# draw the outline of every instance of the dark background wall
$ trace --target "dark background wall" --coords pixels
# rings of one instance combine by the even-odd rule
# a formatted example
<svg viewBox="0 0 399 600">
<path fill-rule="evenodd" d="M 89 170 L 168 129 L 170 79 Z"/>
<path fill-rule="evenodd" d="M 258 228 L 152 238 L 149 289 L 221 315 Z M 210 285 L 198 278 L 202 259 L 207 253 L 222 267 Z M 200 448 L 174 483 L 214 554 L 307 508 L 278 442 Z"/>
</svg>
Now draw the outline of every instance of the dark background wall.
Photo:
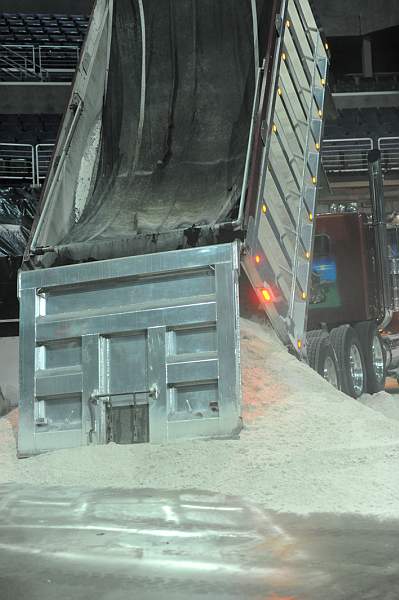
<svg viewBox="0 0 399 600">
<path fill-rule="evenodd" d="M 14 84 L 0 83 L 0 114 L 33 114 L 44 113 L 63 114 L 71 92 L 70 84 L 45 84 L 41 83 L 35 84 Z"/>
<path fill-rule="evenodd" d="M 394 26 L 399 24 L 399 0 L 310 0 L 319 18 L 327 36 L 343 36 L 364 35 L 375 31 Z"/>
</svg>

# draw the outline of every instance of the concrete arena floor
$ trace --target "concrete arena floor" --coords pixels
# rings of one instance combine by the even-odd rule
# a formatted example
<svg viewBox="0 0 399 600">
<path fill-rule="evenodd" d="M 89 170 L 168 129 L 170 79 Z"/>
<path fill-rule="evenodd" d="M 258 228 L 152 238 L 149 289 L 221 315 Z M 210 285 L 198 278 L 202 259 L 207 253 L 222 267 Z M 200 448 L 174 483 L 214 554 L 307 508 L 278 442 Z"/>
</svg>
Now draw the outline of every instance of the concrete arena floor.
<svg viewBox="0 0 399 600">
<path fill-rule="evenodd" d="M 87 490 L 80 488 L 41 488 L 8 485 L 0 487 L 0 597 L 4 600 L 70 600 L 156 600 L 220 599 L 305 600 L 397 600 L 399 596 L 399 521 L 380 521 L 373 518 L 348 515 L 316 514 L 308 517 L 266 511 L 239 498 L 199 491 L 119 490 Z"/>
</svg>

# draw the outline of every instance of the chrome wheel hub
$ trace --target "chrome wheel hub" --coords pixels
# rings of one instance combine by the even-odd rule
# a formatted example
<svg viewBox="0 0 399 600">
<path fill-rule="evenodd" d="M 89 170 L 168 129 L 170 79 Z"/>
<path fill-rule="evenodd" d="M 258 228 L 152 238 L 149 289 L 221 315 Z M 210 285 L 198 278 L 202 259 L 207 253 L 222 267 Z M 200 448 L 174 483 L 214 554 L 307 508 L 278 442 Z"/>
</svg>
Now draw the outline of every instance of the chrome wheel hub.
<svg viewBox="0 0 399 600">
<path fill-rule="evenodd" d="M 382 345 L 379 337 L 376 333 L 373 338 L 372 349 L 372 353 L 373 369 L 376 377 L 379 383 L 383 381 L 384 377 L 384 359 Z"/>
<path fill-rule="evenodd" d="M 364 381 L 364 375 L 362 362 L 360 353 L 358 347 L 354 344 L 352 344 L 350 350 L 349 357 L 351 380 L 352 378 L 352 383 L 356 396 L 360 396 L 363 391 Z"/>
<path fill-rule="evenodd" d="M 327 356 L 327 357 L 324 364 L 324 368 L 323 377 L 332 385 L 336 388 L 338 389 L 338 377 L 337 373 L 336 366 L 333 360 L 330 356 Z"/>
</svg>

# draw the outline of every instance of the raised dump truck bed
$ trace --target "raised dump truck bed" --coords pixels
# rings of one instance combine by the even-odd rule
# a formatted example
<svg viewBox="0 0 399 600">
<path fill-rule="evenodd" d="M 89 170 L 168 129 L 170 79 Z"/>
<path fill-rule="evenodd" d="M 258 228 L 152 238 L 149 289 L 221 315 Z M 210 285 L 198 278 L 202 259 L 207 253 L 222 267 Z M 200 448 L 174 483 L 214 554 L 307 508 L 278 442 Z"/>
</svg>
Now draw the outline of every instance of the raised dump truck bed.
<svg viewBox="0 0 399 600">
<path fill-rule="evenodd" d="M 146 441 L 213 435 L 234 435 L 240 427 L 238 289 L 240 262 L 282 341 L 300 353 L 305 329 L 327 64 L 326 52 L 307 1 L 292 0 L 275 2 L 242 0 L 168 3 L 162 6 L 154 0 L 97 0 L 91 23 L 26 259 L 26 268 L 20 275 L 21 319 L 21 418 L 19 453 L 23 455 L 79 444 Z"/>
</svg>

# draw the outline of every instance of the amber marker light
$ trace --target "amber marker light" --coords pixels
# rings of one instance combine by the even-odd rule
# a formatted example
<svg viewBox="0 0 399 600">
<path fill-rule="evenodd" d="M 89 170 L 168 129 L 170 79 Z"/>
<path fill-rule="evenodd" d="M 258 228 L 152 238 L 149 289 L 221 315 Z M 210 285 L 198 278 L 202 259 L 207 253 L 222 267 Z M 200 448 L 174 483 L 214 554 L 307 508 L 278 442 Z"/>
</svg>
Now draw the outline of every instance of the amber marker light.
<svg viewBox="0 0 399 600">
<path fill-rule="evenodd" d="M 266 288 L 262 288 L 261 293 L 263 298 L 265 302 L 271 302 L 272 298 L 270 293 Z"/>
</svg>

